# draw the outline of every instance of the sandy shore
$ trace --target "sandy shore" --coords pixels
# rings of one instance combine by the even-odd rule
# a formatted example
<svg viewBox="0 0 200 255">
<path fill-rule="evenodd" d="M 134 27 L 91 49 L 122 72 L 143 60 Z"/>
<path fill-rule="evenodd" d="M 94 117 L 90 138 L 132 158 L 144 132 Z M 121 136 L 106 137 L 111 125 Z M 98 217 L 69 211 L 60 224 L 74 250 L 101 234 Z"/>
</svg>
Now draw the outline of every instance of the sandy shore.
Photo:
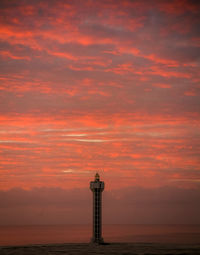
<svg viewBox="0 0 200 255">
<path fill-rule="evenodd" d="M 95 245 L 83 243 L 78 244 L 66 244 L 60 244 L 38 245 L 16 246 L 0 246 L 0 255 L 16 255 L 20 254 L 25 255 L 34 254 L 38 255 L 55 254 L 71 254 L 76 255 L 83 254 L 87 255 L 88 254 L 122 254 L 126 255 L 131 254 L 164 254 L 192 254 L 196 255 L 200 254 L 200 243 L 195 245 L 193 244 L 187 245 L 179 244 L 181 245 L 175 244 L 166 244 L 144 243 L 113 243 L 101 245 Z"/>
</svg>

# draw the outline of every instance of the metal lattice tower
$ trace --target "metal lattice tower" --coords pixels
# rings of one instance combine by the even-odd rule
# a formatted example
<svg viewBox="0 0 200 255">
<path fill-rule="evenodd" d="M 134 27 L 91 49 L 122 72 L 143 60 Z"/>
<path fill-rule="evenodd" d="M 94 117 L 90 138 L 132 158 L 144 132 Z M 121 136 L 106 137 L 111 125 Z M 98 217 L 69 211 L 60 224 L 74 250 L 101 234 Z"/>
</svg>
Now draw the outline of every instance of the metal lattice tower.
<svg viewBox="0 0 200 255">
<path fill-rule="evenodd" d="M 104 182 L 100 181 L 100 177 L 98 173 L 96 173 L 95 178 L 95 180 L 90 182 L 90 189 L 92 190 L 93 194 L 93 236 L 91 240 L 94 243 L 102 243 L 104 242 L 102 236 L 102 192 L 104 189 Z"/>
</svg>

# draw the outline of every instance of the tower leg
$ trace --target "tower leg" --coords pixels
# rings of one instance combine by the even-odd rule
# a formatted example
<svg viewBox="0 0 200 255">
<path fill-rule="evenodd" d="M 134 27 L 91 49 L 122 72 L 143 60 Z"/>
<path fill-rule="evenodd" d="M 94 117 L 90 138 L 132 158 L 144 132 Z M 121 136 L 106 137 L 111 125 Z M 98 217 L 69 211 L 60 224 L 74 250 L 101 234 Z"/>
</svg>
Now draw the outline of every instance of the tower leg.
<svg viewBox="0 0 200 255">
<path fill-rule="evenodd" d="M 93 192 L 93 236 L 91 240 L 91 242 L 99 244 L 102 243 L 104 243 L 104 241 L 102 237 L 102 215 L 101 198 L 101 194 L 102 196 L 101 190 L 97 189 Z"/>
</svg>

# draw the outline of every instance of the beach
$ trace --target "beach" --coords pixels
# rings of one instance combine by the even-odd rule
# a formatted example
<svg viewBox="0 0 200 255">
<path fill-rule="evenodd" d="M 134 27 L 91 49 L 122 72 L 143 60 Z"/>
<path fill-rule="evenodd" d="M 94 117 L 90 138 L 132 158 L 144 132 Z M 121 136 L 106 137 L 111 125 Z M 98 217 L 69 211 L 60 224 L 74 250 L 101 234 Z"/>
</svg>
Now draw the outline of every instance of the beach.
<svg viewBox="0 0 200 255">
<path fill-rule="evenodd" d="M 170 244 L 148 243 L 106 243 L 101 245 L 97 245 L 88 243 L 68 243 L 64 244 L 48 244 L 36 245 L 14 246 L 0 246 L 0 254 L 3 255 L 24 255 L 35 254 L 39 255 L 50 254 L 69 254 L 73 255 L 86 254 L 122 254 L 126 255 L 131 254 L 141 254 L 139 255 L 148 254 L 192 254 L 196 255 L 200 254 L 200 243 L 196 244 Z"/>
</svg>

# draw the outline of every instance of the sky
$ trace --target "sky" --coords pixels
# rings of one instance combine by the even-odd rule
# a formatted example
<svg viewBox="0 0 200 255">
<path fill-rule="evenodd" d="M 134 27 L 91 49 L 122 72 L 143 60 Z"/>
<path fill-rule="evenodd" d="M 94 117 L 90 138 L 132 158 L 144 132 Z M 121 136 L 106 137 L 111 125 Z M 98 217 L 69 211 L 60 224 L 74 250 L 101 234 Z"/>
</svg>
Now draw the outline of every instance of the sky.
<svg viewBox="0 0 200 255">
<path fill-rule="evenodd" d="M 91 214 L 91 193 L 89 185 L 97 170 L 105 184 L 104 199 L 105 207 L 104 216 L 105 222 L 136 223 L 199 223 L 200 175 L 200 121 L 199 76 L 200 56 L 199 16 L 200 2 L 189 0 L 149 0 L 104 0 L 100 1 L 90 0 L 47 0 L 1 0 L 0 7 L 0 205 L 0 224 L 84 223 L 90 222 Z"/>
</svg>

